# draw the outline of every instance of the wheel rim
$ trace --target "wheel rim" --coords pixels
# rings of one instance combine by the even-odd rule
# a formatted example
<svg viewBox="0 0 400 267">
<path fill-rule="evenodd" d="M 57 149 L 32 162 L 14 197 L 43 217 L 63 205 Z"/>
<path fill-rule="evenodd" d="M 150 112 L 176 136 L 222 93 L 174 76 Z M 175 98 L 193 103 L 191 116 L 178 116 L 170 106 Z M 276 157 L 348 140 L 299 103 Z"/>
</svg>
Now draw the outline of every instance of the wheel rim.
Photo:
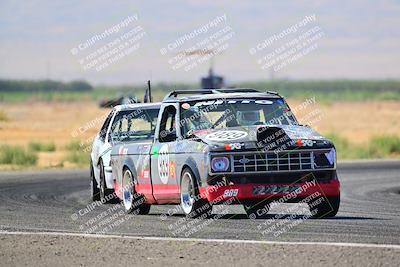
<svg viewBox="0 0 400 267">
<path fill-rule="evenodd" d="M 133 190 L 134 192 L 132 181 L 132 176 L 130 171 L 128 170 L 126 171 L 125 172 L 122 181 L 123 196 L 123 200 L 124 206 L 126 210 L 130 210 L 132 206 L 133 198 Z"/>
<path fill-rule="evenodd" d="M 189 214 L 192 211 L 193 207 L 194 199 L 193 195 L 192 176 L 189 172 L 185 172 L 182 177 L 181 186 L 181 204 L 182 208 L 185 213 L 185 214 Z"/>
</svg>

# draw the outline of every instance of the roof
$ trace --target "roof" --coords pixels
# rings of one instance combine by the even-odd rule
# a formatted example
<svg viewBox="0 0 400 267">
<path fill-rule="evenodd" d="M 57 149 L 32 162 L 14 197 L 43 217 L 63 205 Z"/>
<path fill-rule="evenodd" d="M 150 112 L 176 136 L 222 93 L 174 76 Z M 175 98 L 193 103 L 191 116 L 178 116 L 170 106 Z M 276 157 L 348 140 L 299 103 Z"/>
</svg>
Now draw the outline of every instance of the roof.
<svg viewBox="0 0 400 267">
<path fill-rule="evenodd" d="M 282 98 L 278 93 L 271 91 L 261 92 L 255 89 L 247 88 L 230 88 L 228 89 L 208 89 L 186 90 L 176 90 L 171 92 L 164 98 L 163 102 L 177 102 L 186 101 L 205 100 L 223 98 L 244 98 L 242 97 L 251 98 L 266 98 L 264 97 L 273 98 Z"/>
<path fill-rule="evenodd" d="M 162 103 L 161 102 L 158 102 L 154 103 L 142 103 L 124 104 L 115 106 L 114 109 L 117 111 L 122 111 L 140 109 L 155 109 L 160 108 Z"/>
</svg>

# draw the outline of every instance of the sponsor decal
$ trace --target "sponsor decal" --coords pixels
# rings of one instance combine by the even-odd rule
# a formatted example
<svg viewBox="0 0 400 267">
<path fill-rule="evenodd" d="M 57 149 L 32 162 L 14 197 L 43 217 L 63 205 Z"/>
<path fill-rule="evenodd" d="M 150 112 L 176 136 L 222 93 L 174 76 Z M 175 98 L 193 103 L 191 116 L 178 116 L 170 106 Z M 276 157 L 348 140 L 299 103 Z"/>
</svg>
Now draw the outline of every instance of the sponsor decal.
<svg viewBox="0 0 400 267">
<path fill-rule="evenodd" d="M 174 161 L 170 161 L 169 166 L 169 174 L 172 179 L 176 179 L 176 162 Z"/>
<path fill-rule="evenodd" d="M 150 179 L 150 172 L 147 168 L 146 170 L 143 170 L 143 178 L 146 179 Z"/>
<path fill-rule="evenodd" d="M 227 189 L 226 191 L 225 189 L 223 196 L 226 197 L 236 197 L 238 195 L 239 189 Z"/>
<path fill-rule="evenodd" d="M 250 162 L 250 159 L 246 158 L 243 158 L 238 161 L 242 164 L 246 164 Z"/>
<path fill-rule="evenodd" d="M 169 156 L 168 145 L 166 144 L 164 144 L 160 149 L 158 152 L 159 156 L 158 157 L 158 171 L 160 179 L 163 184 L 167 184 L 168 182 L 170 168 L 169 170 Z"/>
<path fill-rule="evenodd" d="M 299 139 L 296 141 L 296 145 L 299 147 L 309 147 L 313 146 L 314 142 L 313 140 L 305 140 Z"/>
<path fill-rule="evenodd" d="M 145 169 L 141 170 L 139 177 L 140 179 L 149 180 L 150 178 L 150 173 L 149 169 Z"/>
<path fill-rule="evenodd" d="M 207 139 L 211 141 L 228 141 L 240 139 L 245 137 L 248 135 L 247 132 L 243 131 L 235 130 L 229 130 L 227 131 L 218 131 L 207 135 L 206 138 Z"/>
<path fill-rule="evenodd" d="M 194 129 L 193 134 L 198 135 L 203 135 L 208 133 L 210 131 L 206 129 L 202 129 L 204 130 L 195 130 Z"/>
<path fill-rule="evenodd" d="M 128 154 L 128 148 L 124 148 L 122 145 L 119 149 L 119 155 L 124 155 Z"/>
<path fill-rule="evenodd" d="M 189 109 L 190 109 L 190 104 L 188 103 L 183 103 L 181 106 L 182 108 L 186 110 Z"/>
<path fill-rule="evenodd" d="M 152 153 L 154 156 L 158 156 L 159 152 L 159 147 L 155 146 L 153 146 Z"/>
<path fill-rule="evenodd" d="M 234 150 L 241 149 L 244 144 L 245 143 L 233 143 L 229 144 L 225 144 L 224 146 L 226 150 Z"/>
<path fill-rule="evenodd" d="M 270 100 L 264 100 L 246 99 L 232 99 L 230 100 L 226 100 L 226 103 L 231 104 L 241 103 L 242 104 L 248 104 L 253 103 L 261 105 L 270 105 L 274 103 Z M 212 100 L 210 101 L 197 102 L 195 105 L 196 106 L 200 106 L 219 105 L 224 103 L 224 101 L 222 100 Z"/>
<path fill-rule="evenodd" d="M 144 146 L 140 146 L 138 149 L 140 154 L 141 153 L 145 153 L 145 154 L 149 153 L 150 149 L 150 146 L 148 145 L 142 145 Z"/>
<path fill-rule="evenodd" d="M 253 189 L 253 194 L 256 195 L 276 194 L 287 194 L 293 192 L 295 192 L 301 190 L 301 186 L 297 185 L 279 186 L 273 185 L 275 186 L 255 186 Z"/>
</svg>

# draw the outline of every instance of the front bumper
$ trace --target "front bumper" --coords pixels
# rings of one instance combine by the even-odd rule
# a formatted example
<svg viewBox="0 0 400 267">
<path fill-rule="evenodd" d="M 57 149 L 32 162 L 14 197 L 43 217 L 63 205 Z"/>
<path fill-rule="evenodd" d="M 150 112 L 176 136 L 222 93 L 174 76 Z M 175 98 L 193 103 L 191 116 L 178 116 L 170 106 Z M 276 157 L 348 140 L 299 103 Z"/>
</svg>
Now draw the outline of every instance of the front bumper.
<svg viewBox="0 0 400 267">
<path fill-rule="evenodd" d="M 337 180 L 332 180 L 328 182 L 311 182 L 291 184 L 239 184 L 224 186 L 220 186 L 216 185 L 200 188 L 200 196 L 210 202 L 219 202 L 234 199 L 234 203 L 245 201 L 268 199 L 272 201 L 276 201 L 283 198 L 289 202 L 297 202 L 305 198 L 319 193 L 320 194 L 327 197 L 335 197 L 340 195 L 340 182 Z M 262 194 L 260 194 L 260 189 L 256 195 L 254 187 L 259 188 L 267 188 L 272 190 L 262 190 Z M 290 192 L 279 192 L 283 188 L 289 188 Z M 301 190 L 290 190 L 294 188 L 301 188 Z M 286 197 L 290 194 L 289 198 Z"/>
</svg>

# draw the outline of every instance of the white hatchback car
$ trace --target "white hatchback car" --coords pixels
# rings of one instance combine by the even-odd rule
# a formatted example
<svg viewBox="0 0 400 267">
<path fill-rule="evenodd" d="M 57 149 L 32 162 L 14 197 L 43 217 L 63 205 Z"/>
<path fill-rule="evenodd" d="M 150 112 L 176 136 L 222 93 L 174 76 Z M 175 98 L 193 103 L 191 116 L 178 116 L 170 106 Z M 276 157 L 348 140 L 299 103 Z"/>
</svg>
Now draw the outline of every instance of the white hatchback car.
<svg viewBox="0 0 400 267">
<path fill-rule="evenodd" d="M 112 146 L 117 143 L 124 142 L 128 142 L 144 135 L 154 135 L 155 127 L 161 103 L 144 103 L 142 104 L 128 104 L 115 106 L 107 117 L 99 132 L 96 136 L 92 145 L 90 169 L 91 191 L 92 200 L 96 201 L 100 200 L 104 203 L 114 201 L 114 181 L 112 175 L 112 168 L 110 162 L 110 157 Z M 121 132 L 121 128 L 125 128 L 123 132 L 130 133 L 126 136 L 119 136 L 118 133 Z M 145 121 L 148 123 L 140 123 L 140 121 Z"/>
</svg>

